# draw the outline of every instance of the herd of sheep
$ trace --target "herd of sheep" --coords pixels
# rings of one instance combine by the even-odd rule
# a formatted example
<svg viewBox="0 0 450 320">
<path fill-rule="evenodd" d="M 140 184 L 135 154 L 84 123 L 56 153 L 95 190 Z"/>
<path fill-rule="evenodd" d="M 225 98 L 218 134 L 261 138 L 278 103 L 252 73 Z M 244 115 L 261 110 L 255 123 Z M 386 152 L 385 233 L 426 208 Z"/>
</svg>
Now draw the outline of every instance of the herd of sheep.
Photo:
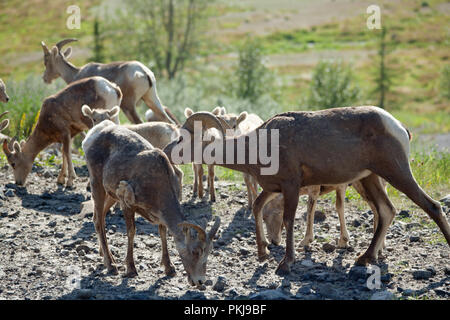
<svg viewBox="0 0 450 320">
<path fill-rule="evenodd" d="M 79 68 L 69 62 L 71 47 L 63 51 L 63 46 L 77 39 L 64 39 L 50 49 L 42 42 L 45 67 L 43 79 L 47 84 L 60 77 L 67 83 L 66 87 L 43 101 L 36 125 L 26 141 L 3 140 L 3 149 L 17 184 L 23 185 L 32 169 L 34 160 L 41 151 L 53 143 L 61 143 L 63 160 L 57 183 L 72 187 L 76 176 L 71 157 L 71 146 L 73 137 L 87 130 L 82 146 L 88 167 L 94 210 L 93 220 L 105 266 L 111 274 L 117 274 L 117 266 L 107 244 L 104 218 L 114 204 L 119 203 L 125 219 L 128 240 L 126 276 L 137 275 L 133 257 L 136 212 L 150 222 L 158 225 L 162 246 L 162 264 L 167 275 L 175 275 L 175 268 L 170 259 L 167 247 L 167 230 L 172 235 L 190 284 L 201 287 L 205 282 L 208 255 L 213 247 L 212 243 L 221 223 L 218 216 L 208 232 L 198 225 L 191 223 L 181 210 L 183 174 L 173 157 L 174 150 L 194 141 L 194 122 L 202 123 L 204 137 L 199 147 L 204 151 L 212 141 L 222 141 L 222 159 L 213 163 L 197 162 L 191 153 L 183 158 L 193 163 L 194 179 L 194 196 L 204 197 L 202 163 L 208 165 L 208 186 L 210 201 L 215 202 L 214 166 L 218 165 L 242 172 L 248 193 L 248 207 L 254 214 L 258 259 L 263 260 L 269 256 L 268 243 L 280 244 L 283 227 L 286 233 L 286 252 L 277 269 L 277 274 L 288 274 L 294 261 L 294 219 L 300 195 L 309 195 L 306 234 L 300 245 L 307 246 L 314 240 L 313 227 L 315 205 L 319 196 L 335 190 L 340 226 L 339 247 L 347 247 L 349 238 L 344 217 L 344 199 L 346 190 L 351 184 L 370 206 L 374 215 L 374 236 L 366 252 L 357 259 L 356 263 L 364 265 L 376 262 L 384 246 L 385 237 L 396 211 L 386 193 L 386 182 L 405 194 L 432 218 L 450 244 L 450 228 L 440 205 L 423 191 L 413 177 L 408 161 L 411 133 L 389 113 L 377 107 L 368 106 L 337 108 L 311 112 L 292 111 L 276 115 L 264 122 L 258 115 L 244 112 L 238 115 L 228 113 L 224 107 L 216 107 L 211 111 L 195 112 L 187 107 L 185 111 L 186 120 L 182 124 L 161 102 L 157 94 L 155 75 L 138 61 L 116 62 L 107 64 L 91 63 Z M 268 163 L 248 161 L 251 153 L 259 153 L 261 148 L 278 152 L 279 166 L 276 173 L 263 174 Z M 149 108 L 145 116 L 147 122 L 142 123 L 134 107 L 142 99 Z M 0 79 L 0 101 L 6 104 L 9 100 L 4 83 Z M 239 142 L 243 148 L 245 161 L 238 161 L 236 146 Z M 120 109 L 133 124 L 120 125 L 119 118 Z M 261 144 L 263 131 L 267 136 L 276 131 L 278 140 L 269 139 Z M 6 118 L 0 124 L 0 131 L 8 126 L 9 122 Z M 250 135 L 258 137 L 256 145 L 250 142 Z M 191 139 L 184 139 L 181 132 L 187 132 Z M 267 237 L 263 229 L 266 223 Z"/>
</svg>

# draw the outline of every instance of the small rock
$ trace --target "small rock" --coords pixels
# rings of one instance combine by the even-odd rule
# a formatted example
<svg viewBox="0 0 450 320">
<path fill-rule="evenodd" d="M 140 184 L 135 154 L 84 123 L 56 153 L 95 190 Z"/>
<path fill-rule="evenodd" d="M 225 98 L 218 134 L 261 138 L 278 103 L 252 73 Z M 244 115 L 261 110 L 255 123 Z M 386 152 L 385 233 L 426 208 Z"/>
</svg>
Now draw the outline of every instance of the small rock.
<svg viewBox="0 0 450 320">
<path fill-rule="evenodd" d="M 402 218 L 407 218 L 411 216 L 409 212 L 409 210 L 401 210 L 398 215 Z"/>
<path fill-rule="evenodd" d="M 249 254 L 250 251 L 246 248 L 245 247 L 241 247 L 240 250 L 240 254 L 244 256 Z"/>
<path fill-rule="evenodd" d="M 434 276 L 433 272 L 429 270 L 416 270 L 412 272 L 413 278 L 416 280 L 426 280 Z"/>
<path fill-rule="evenodd" d="M 214 290 L 218 292 L 222 292 L 225 288 L 227 284 L 226 282 L 226 278 L 219 276 L 217 279 L 216 283 L 214 284 L 213 289 Z"/>
<path fill-rule="evenodd" d="M 352 222 L 352 226 L 354 227 L 358 227 L 362 224 L 361 223 L 358 219 L 354 219 Z"/>
<path fill-rule="evenodd" d="M 314 267 L 314 262 L 310 261 L 312 260 L 306 259 L 301 261 L 301 265 L 305 267 L 310 268 Z"/>
<path fill-rule="evenodd" d="M 312 288 L 310 286 L 306 285 L 300 288 L 299 289 L 297 293 L 297 294 L 308 295 L 306 294 L 311 294 L 312 292 Z"/>
<path fill-rule="evenodd" d="M 336 247 L 333 245 L 329 243 L 325 243 L 322 247 L 323 251 L 327 252 L 325 253 L 330 253 L 334 251 L 335 251 Z"/>
<path fill-rule="evenodd" d="M 393 300 L 395 296 L 394 295 L 392 292 L 386 290 L 384 291 L 375 292 L 371 297 L 370 300 Z"/>
<path fill-rule="evenodd" d="M 322 211 L 315 211 L 314 216 L 314 223 L 317 223 L 325 221 L 326 217 L 326 214 Z"/>
<path fill-rule="evenodd" d="M 55 235 L 56 238 L 64 238 L 65 234 L 62 232 L 56 232 Z"/>
<path fill-rule="evenodd" d="M 446 266 L 444 269 L 444 273 L 447 275 L 450 275 L 450 266 Z"/>
<path fill-rule="evenodd" d="M 409 238 L 410 242 L 419 242 L 421 239 L 421 237 L 417 235 L 411 235 Z"/>
<path fill-rule="evenodd" d="M 7 197 L 14 197 L 15 195 L 14 191 L 13 189 L 9 189 L 3 194 Z"/>
<path fill-rule="evenodd" d="M 406 224 L 406 229 L 408 230 L 412 229 L 416 227 L 420 227 L 421 226 L 420 223 L 414 222 L 412 223 L 410 223 Z"/>
<path fill-rule="evenodd" d="M 348 275 L 352 280 L 357 281 L 360 279 L 364 281 L 365 281 L 368 276 L 367 267 L 359 266 L 356 265 L 352 267 L 349 272 Z"/>
<path fill-rule="evenodd" d="M 256 293 L 250 295 L 249 298 L 251 300 L 288 300 L 289 298 L 285 293 L 280 290 L 263 290 L 263 291 Z"/>
<path fill-rule="evenodd" d="M 92 290 L 88 289 L 79 289 L 76 293 L 76 298 L 79 299 L 90 299 L 93 295 L 93 294 Z"/>
<path fill-rule="evenodd" d="M 56 221 L 52 221 L 48 223 L 47 226 L 51 227 L 55 227 L 57 224 L 57 222 Z"/>
</svg>

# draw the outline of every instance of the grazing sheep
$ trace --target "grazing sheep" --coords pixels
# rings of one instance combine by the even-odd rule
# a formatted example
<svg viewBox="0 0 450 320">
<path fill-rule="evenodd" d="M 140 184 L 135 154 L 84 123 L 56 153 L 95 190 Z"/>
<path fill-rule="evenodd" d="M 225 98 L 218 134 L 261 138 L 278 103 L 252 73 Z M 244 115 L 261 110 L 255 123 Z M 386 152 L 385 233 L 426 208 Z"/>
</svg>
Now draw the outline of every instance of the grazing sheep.
<svg viewBox="0 0 450 320">
<path fill-rule="evenodd" d="M 81 105 L 88 104 L 96 108 L 111 108 L 120 104 L 122 95 L 119 87 L 102 77 L 92 77 L 75 81 L 57 93 L 45 99 L 41 108 L 36 126 L 27 140 L 19 143 L 13 139 L 8 147 L 6 139 L 3 143 L 3 150 L 13 170 L 16 183 L 20 186 L 24 184 L 28 175 L 31 171 L 34 160 L 39 152 L 54 142 L 63 143 L 63 164 L 57 180 L 57 184 L 64 184 L 68 172 L 67 187 L 72 187 L 76 177 L 71 158 L 71 139 L 79 133 L 92 127 L 92 121 L 81 113 Z"/>
<path fill-rule="evenodd" d="M 261 210 L 266 203 L 282 193 L 284 198 L 283 223 L 286 230 L 286 252 L 277 269 L 278 274 L 288 274 L 295 257 L 293 227 L 301 187 L 319 185 L 336 185 L 360 181 L 366 197 L 378 210 L 378 224 L 368 250 L 357 259 L 357 264 L 364 265 L 376 262 L 387 232 L 396 212 L 381 182 L 380 177 L 407 196 L 427 213 L 436 223 L 450 245 L 450 227 L 439 203 L 431 198 L 419 187 L 412 174 L 408 159 L 409 151 L 410 133 L 398 120 L 381 108 L 370 106 L 357 107 L 335 108 L 317 111 L 299 112 L 286 112 L 273 116 L 254 131 L 238 137 L 225 137 L 222 141 L 221 159 L 217 159 L 212 163 L 253 175 L 263 190 L 252 204 L 256 227 L 256 238 L 259 260 L 265 260 L 269 254 L 267 247 L 268 243 L 264 234 Z M 192 150 L 197 140 L 193 138 L 195 121 L 201 121 L 203 128 L 216 128 L 225 136 L 225 129 L 215 115 L 207 112 L 195 114 L 188 118 L 181 129 L 190 135 L 192 139 L 180 139 L 166 146 L 165 151 L 171 160 L 180 159 L 184 162 L 193 161 L 193 156 L 184 153 L 185 149 Z M 261 149 L 276 151 L 276 163 L 264 163 L 260 155 L 256 163 L 249 163 L 250 155 L 260 154 Z M 245 163 L 238 163 L 237 146 L 238 141 L 244 141 Z M 267 134 L 268 139 L 259 139 L 255 145 L 250 143 L 252 134 L 260 137 Z M 234 155 L 234 161 L 227 161 L 226 155 L 228 151 Z M 202 141 L 201 147 L 203 151 L 210 145 Z M 183 150 L 183 158 L 177 153 L 171 154 L 175 151 Z"/>
<path fill-rule="evenodd" d="M 178 139 L 179 135 L 178 126 L 164 122 L 150 122 L 148 123 L 124 125 L 122 126 L 140 135 L 150 142 L 153 147 L 162 149 L 174 139 Z M 87 104 L 82 107 L 82 114 L 91 119 L 95 125 L 106 120 L 110 120 L 117 117 L 121 109 L 117 106 L 110 110 L 104 109 L 91 109 Z M 173 167 L 179 181 L 180 187 L 179 199 L 181 202 L 182 194 L 183 171 L 176 166 Z"/>
<path fill-rule="evenodd" d="M 101 76 L 118 85 L 122 91 L 123 97 L 120 106 L 129 120 L 134 123 L 142 123 L 135 109 L 136 103 L 142 99 L 148 107 L 156 113 L 164 121 L 171 123 L 173 122 L 164 110 L 157 93 L 156 86 L 156 79 L 152 71 L 143 64 L 137 61 L 116 62 L 105 64 L 91 62 L 79 68 L 76 67 L 67 60 L 70 56 L 72 51 L 70 47 L 63 52 L 62 51 L 63 46 L 78 39 L 64 39 L 56 44 L 50 51 L 43 41 L 41 43 L 44 54 L 45 71 L 43 75 L 44 82 L 49 83 L 60 77 L 68 84 L 80 79 L 95 76 Z"/>
<path fill-rule="evenodd" d="M 127 268 L 126 275 L 130 277 L 137 275 L 133 255 L 133 247 L 135 231 L 135 216 L 136 212 L 150 222 L 158 225 L 162 244 L 162 258 L 161 262 L 165 269 L 165 274 L 171 276 L 175 274 L 175 268 L 170 261 L 167 245 L 167 228 L 174 237 L 176 246 L 187 274 L 189 283 L 198 286 L 204 284 L 205 280 L 207 258 L 213 246 L 212 242 L 220 224 L 220 219 L 216 219 L 215 223 L 208 234 L 200 226 L 187 222 L 184 217 L 177 197 L 179 185 L 173 167 L 162 150 L 155 148 L 143 137 L 132 131 L 106 120 L 93 127 L 88 133 L 82 144 L 86 157 L 90 178 L 92 197 L 94 201 L 94 222 L 100 245 L 100 251 L 103 255 L 104 263 L 109 272 L 116 274 L 118 269 L 108 247 L 105 229 L 105 216 L 113 204 L 119 202 L 123 212 L 126 224 L 128 240 L 128 247 L 126 260 Z M 196 231 L 196 235 L 192 235 L 191 231 Z"/>
</svg>

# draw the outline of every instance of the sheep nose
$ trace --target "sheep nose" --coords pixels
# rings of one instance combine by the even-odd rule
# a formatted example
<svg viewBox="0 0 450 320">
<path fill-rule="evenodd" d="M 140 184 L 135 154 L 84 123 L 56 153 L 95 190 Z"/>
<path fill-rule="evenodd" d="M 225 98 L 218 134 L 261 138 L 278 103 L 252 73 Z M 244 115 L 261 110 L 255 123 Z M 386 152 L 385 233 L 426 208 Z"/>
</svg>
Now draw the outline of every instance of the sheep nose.
<svg viewBox="0 0 450 320">
<path fill-rule="evenodd" d="M 8 102 L 10 98 L 8 97 L 6 97 L 6 102 Z"/>
</svg>

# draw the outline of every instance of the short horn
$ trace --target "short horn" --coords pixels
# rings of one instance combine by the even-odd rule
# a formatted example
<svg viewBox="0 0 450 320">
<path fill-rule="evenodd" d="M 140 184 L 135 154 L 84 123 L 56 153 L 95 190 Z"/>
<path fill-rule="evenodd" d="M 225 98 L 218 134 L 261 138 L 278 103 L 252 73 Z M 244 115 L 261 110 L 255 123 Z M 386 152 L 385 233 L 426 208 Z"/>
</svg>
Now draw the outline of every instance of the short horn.
<svg viewBox="0 0 450 320">
<path fill-rule="evenodd" d="M 208 233 L 208 241 L 212 241 L 212 240 L 217 232 L 220 226 L 221 221 L 220 218 L 221 217 L 216 216 L 214 225 L 213 226 Z"/>
<path fill-rule="evenodd" d="M 49 54 L 50 53 L 48 48 L 44 42 L 42 41 L 41 40 L 41 45 L 45 54 Z"/>
<path fill-rule="evenodd" d="M 187 222 L 183 222 L 178 225 L 181 227 L 186 227 L 191 228 L 197 231 L 199 240 L 202 241 L 206 241 L 206 233 L 203 228 L 195 224 Z"/>
<path fill-rule="evenodd" d="M 183 126 L 183 128 L 187 130 L 192 133 L 194 132 L 194 122 L 199 120 L 202 124 L 204 130 L 206 130 L 210 128 L 215 128 L 220 131 L 223 135 L 225 135 L 225 131 L 223 126 L 218 118 L 211 113 L 209 112 L 197 112 L 187 118 Z"/>
<path fill-rule="evenodd" d="M 11 153 L 11 152 L 8 146 L 7 139 L 4 139 L 3 142 L 3 150 L 5 154 L 5 155 L 9 156 Z"/>
<path fill-rule="evenodd" d="M 55 46 L 59 49 L 57 50 L 61 51 L 62 47 L 69 43 L 73 42 L 78 41 L 77 39 L 73 38 L 67 38 L 69 39 L 66 39 L 59 41 Z"/>
</svg>

